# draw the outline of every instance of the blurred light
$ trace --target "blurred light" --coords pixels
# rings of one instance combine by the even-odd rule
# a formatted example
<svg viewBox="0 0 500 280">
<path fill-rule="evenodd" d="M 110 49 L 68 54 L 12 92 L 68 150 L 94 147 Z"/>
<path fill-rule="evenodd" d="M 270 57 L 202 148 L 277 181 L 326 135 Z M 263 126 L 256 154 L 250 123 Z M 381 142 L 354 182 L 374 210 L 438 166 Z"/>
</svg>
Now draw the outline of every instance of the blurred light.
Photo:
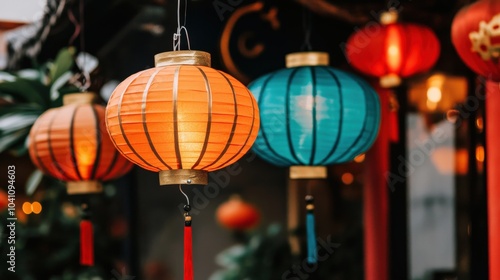
<svg viewBox="0 0 500 280">
<path fill-rule="evenodd" d="M 447 111 L 446 116 L 447 120 L 452 123 L 456 123 L 457 120 L 459 115 L 459 111 L 455 109 L 452 109 Z"/>
<path fill-rule="evenodd" d="M 484 127 L 484 123 L 483 118 L 479 116 L 478 118 L 477 116 L 476 123 L 476 127 L 478 128 L 479 132 L 482 132 Z"/>
<path fill-rule="evenodd" d="M 365 154 L 361 154 L 357 156 L 354 158 L 354 160 L 355 162 L 360 163 L 364 161 L 365 159 Z"/>
<path fill-rule="evenodd" d="M 22 206 L 22 209 L 25 214 L 31 214 L 33 211 L 32 206 L 30 202 L 24 202 Z"/>
<path fill-rule="evenodd" d="M 342 181 L 345 185 L 349 185 L 353 183 L 354 179 L 354 178 L 353 174 L 349 173 L 344 173 L 341 178 Z"/>
<path fill-rule="evenodd" d="M 427 99 L 432 102 L 436 103 L 440 101 L 442 97 L 442 93 L 440 88 L 436 87 L 429 87 L 427 91 Z"/>
<path fill-rule="evenodd" d="M 432 111 L 436 110 L 437 106 L 438 103 L 428 100 L 427 100 L 426 104 L 428 109 L 431 111 Z"/>
<path fill-rule="evenodd" d="M 38 201 L 37 203 L 36 201 L 31 204 L 32 210 L 34 214 L 39 214 L 42 210 L 42 206 Z"/>
<path fill-rule="evenodd" d="M 476 149 L 476 160 L 480 162 L 484 162 L 485 156 L 484 147 L 482 146 L 477 146 Z"/>
</svg>

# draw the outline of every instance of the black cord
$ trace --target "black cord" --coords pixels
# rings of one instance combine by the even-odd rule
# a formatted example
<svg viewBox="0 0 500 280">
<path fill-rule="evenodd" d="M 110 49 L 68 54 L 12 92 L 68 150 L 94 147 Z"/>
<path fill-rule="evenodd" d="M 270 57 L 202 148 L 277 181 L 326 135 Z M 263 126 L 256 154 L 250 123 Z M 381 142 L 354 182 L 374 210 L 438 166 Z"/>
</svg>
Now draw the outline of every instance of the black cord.
<svg viewBox="0 0 500 280">
<path fill-rule="evenodd" d="M 301 51 L 312 51 L 312 45 L 310 41 L 310 39 L 312 31 L 312 15 L 310 10 L 306 8 L 303 8 L 303 15 L 302 17 L 303 21 L 303 25 L 304 41 L 301 47 Z"/>
</svg>

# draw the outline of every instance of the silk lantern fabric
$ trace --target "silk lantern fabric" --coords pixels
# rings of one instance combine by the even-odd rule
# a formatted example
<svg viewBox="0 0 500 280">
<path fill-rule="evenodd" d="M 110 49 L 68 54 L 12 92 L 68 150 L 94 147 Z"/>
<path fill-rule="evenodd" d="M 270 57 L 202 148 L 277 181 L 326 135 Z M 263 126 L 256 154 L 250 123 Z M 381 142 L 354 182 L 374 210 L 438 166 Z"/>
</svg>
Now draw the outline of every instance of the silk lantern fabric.
<svg viewBox="0 0 500 280">
<path fill-rule="evenodd" d="M 431 29 L 421 25 L 395 22 L 395 23 L 376 25 L 378 26 L 369 25 L 360 29 L 349 38 L 346 45 L 345 53 L 351 65 L 356 69 L 365 74 L 381 78 L 381 85 L 385 87 L 389 87 L 397 85 L 398 83 L 385 85 L 383 79 L 389 77 L 393 77 L 397 79 L 409 77 L 415 74 L 426 72 L 433 67 L 437 60 L 440 52 L 440 44 L 438 39 Z"/>
<path fill-rule="evenodd" d="M 235 162 L 248 151 L 256 138 L 260 123 L 257 103 L 247 88 L 234 78 L 227 74 L 204 65 L 181 64 L 161 65 L 137 73 L 124 80 L 115 90 L 111 96 L 107 108 L 107 125 L 110 135 L 119 151 L 132 162 L 147 170 L 156 171 L 188 169 L 208 171 L 212 171 L 223 168 Z M 171 53 L 180 53 L 189 51 L 177 51 Z"/>
<path fill-rule="evenodd" d="M 250 84 L 249 88 L 256 97 L 260 109 L 262 122 L 260 131 L 253 149 L 260 157 L 273 164 L 279 166 L 308 165 L 313 166 L 347 162 L 368 149 L 374 141 L 378 132 L 380 120 L 380 106 L 377 94 L 367 83 L 352 74 L 326 66 L 301 66 L 284 69 L 262 76 Z"/>
<path fill-rule="evenodd" d="M 115 179 L 126 174 L 134 166 L 129 161 L 120 155 L 113 145 L 105 127 L 105 110 L 104 106 L 93 104 L 69 104 L 61 107 L 48 110 L 37 119 L 30 132 L 29 139 L 29 153 L 34 164 L 44 173 L 60 180 L 67 181 L 105 181 Z"/>
<path fill-rule="evenodd" d="M 500 2 L 491 0 L 483 0 L 475 2 L 470 5 L 463 8 L 458 12 L 453 20 L 451 34 L 453 44 L 457 52 L 466 65 L 478 74 L 492 80 L 500 81 L 500 76 L 499 51 L 500 45 L 499 41 L 500 35 Z"/>
</svg>

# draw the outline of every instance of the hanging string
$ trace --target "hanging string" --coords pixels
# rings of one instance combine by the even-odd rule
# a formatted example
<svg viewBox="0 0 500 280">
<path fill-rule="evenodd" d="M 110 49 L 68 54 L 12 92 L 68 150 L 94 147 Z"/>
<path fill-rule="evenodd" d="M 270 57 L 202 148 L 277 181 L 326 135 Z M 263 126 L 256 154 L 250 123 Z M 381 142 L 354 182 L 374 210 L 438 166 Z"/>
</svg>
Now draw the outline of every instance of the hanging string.
<svg viewBox="0 0 500 280">
<path fill-rule="evenodd" d="M 184 193 L 182 189 L 181 184 L 179 184 L 179 189 L 182 194 L 186 197 L 187 203 L 184 207 L 184 280 L 193 280 L 194 278 L 193 268 L 192 245 L 192 228 L 191 226 L 192 222 L 192 218 L 189 213 L 191 209 L 188 196 Z"/>
<path fill-rule="evenodd" d="M 85 15 L 84 8 L 84 0 L 80 0 L 79 2 L 80 22 L 80 51 L 83 55 L 83 66 L 82 73 L 84 78 L 84 82 L 80 88 L 82 92 L 87 90 L 90 86 L 91 84 L 91 80 L 90 73 L 89 73 L 85 70 L 86 60 L 87 54 L 86 56 L 85 49 L 85 28 L 84 13 Z"/>
<path fill-rule="evenodd" d="M 312 30 L 312 19 L 311 12 L 308 8 L 303 8 L 303 17 L 302 15 L 303 25 L 304 41 L 301 47 L 302 52 L 303 51 L 312 51 L 312 45 L 310 41 L 311 34 Z"/>
<path fill-rule="evenodd" d="M 307 263 L 312 264 L 317 264 L 317 252 L 316 239 L 315 228 L 314 205 L 314 198 L 312 195 L 308 195 L 305 197 L 306 203 L 306 228 L 307 250 Z"/>
<path fill-rule="evenodd" d="M 184 10 L 184 18 L 183 25 L 181 25 L 180 14 L 180 12 L 181 0 L 178 0 L 177 11 L 177 26 L 176 33 L 173 34 L 173 51 L 180 50 L 181 40 L 181 32 L 184 31 L 187 41 L 188 49 L 191 50 L 190 45 L 190 41 L 188 31 L 186 27 L 185 28 L 187 16 L 187 1 L 189 0 L 184 0 L 185 5 Z"/>
</svg>

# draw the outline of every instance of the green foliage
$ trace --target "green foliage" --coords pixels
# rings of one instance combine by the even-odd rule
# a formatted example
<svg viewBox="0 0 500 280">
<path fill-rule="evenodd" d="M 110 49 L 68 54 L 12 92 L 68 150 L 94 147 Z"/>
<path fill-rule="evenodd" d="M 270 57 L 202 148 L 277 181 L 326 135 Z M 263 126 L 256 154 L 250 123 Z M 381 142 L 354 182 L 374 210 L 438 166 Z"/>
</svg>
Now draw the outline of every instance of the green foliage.
<svg viewBox="0 0 500 280">
<path fill-rule="evenodd" d="M 94 225 L 95 267 L 83 267 L 79 265 L 79 231 L 80 211 L 72 205 L 77 205 L 81 199 L 85 199 L 95 206 L 109 204 L 114 198 L 110 195 L 96 195 L 87 197 L 79 196 L 67 196 L 66 188 L 62 182 L 45 177 L 44 184 L 51 186 L 44 191 L 41 202 L 43 209 L 39 215 L 30 214 L 21 219 L 18 212 L 16 224 L 15 247 L 16 262 L 15 273 L 9 272 L 6 265 L 2 265 L 0 272 L 0 279 L 18 280 L 45 279 L 53 280 L 102 279 L 110 279 L 110 272 L 114 267 L 113 261 L 120 252 L 121 239 L 110 237 L 108 233 L 109 220 L 103 216 L 102 212 L 98 215 L 94 215 L 93 221 Z M 0 260 L 3 264 L 7 264 L 6 256 L 12 245 L 7 243 L 8 228 L 6 227 L 8 212 L 0 212 Z M 17 210 L 21 211 L 21 204 L 16 202 Z M 107 189 L 115 187 L 108 184 Z"/>
<path fill-rule="evenodd" d="M 54 61 L 45 63 L 37 69 L 25 69 L 14 73 L 0 72 L 0 153 L 9 151 L 18 157 L 27 153 L 26 140 L 32 125 L 39 116 L 48 109 L 62 105 L 62 97 L 65 93 L 78 91 L 78 88 L 68 83 L 74 75 L 72 71 L 74 64 L 75 49 L 71 47 L 61 50 Z"/>
</svg>

